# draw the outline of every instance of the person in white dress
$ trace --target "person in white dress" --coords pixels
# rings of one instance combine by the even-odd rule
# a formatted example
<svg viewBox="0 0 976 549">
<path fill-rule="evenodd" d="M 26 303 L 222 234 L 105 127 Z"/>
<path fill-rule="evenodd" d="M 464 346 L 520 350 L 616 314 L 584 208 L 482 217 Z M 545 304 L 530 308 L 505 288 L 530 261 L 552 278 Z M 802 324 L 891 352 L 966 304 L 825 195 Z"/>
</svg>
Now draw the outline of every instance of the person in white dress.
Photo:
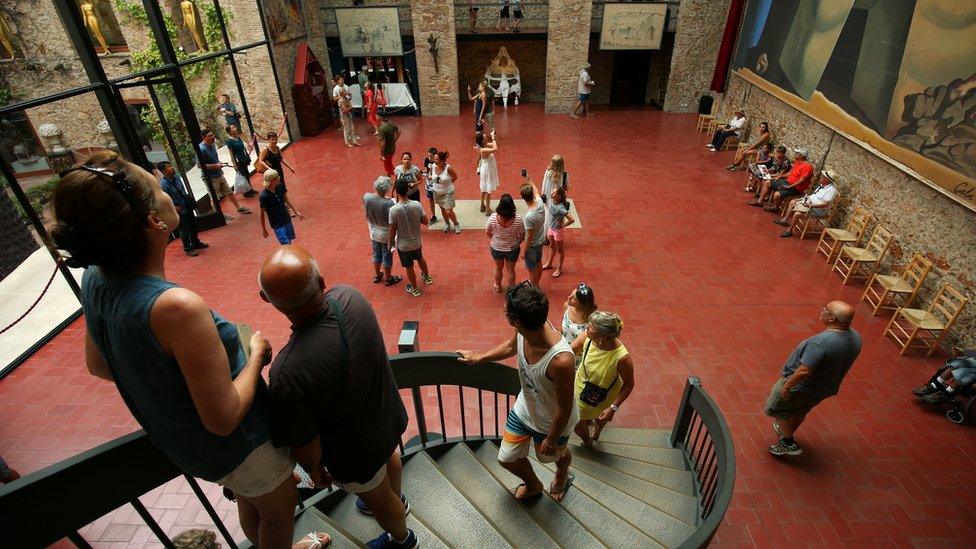
<svg viewBox="0 0 976 549">
<path fill-rule="evenodd" d="M 497 164 L 494 153 L 498 150 L 496 137 L 493 130 L 487 139 L 483 132 L 476 132 L 476 144 L 475 148 L 479 151 L 479 156 L 480 164 L 479 168 L 481 197 L 480 200 L 480 211 L 485 213 L 486 216 L 490 216 L 492 212 L 491 203 L 491 193 L 495 191 L 499 186 L 499 180 Z"/>
</svg>

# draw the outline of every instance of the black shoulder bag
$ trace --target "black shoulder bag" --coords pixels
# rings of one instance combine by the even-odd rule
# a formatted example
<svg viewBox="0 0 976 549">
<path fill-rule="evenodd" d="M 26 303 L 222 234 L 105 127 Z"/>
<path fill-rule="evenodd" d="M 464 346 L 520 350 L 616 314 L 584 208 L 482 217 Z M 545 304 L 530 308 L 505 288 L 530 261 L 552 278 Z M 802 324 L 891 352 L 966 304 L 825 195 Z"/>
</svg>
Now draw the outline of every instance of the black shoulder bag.
<svg viewBox="0 0 976 549">
<path fill-rule="evenodd" d="M 585 367 L 586 359 L 591 342 L 588 339 L 580 365 L 584 373 L 584 386 L 579 396 L 581 402 L 592 407 L 598 407 L 607 397 L 610 390 L 615 386 L 617 380 L 616 377 L 610 387 L 604 388 L 596 384 L 590 382 L 588 378 L 588 373 Z"/>
</svg>

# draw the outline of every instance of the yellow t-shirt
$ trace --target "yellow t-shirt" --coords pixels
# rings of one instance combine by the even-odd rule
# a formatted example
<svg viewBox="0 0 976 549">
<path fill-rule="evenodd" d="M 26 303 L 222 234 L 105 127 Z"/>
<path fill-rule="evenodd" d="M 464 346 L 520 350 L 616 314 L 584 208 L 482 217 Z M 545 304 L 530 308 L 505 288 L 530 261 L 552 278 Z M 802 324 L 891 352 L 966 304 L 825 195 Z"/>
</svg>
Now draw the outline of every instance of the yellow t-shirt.
<svg viewBox="0 0 976 549">
<path fill-rule="evenodd" d="M 576 397 L 581 419 L 591 420 L 596 418 L 613 403 L 620 391 L 623 383 L 618 374 L 617 365 L 621 359 L 630 353 L 622 343 L 617 348 L 610 350 L 601 350 L 587 338 L 583 342 L 583 358 L 576 372 L 575 382 L 576 390 Z M 579 396 L 583 390 L 586 380 L 605 389 L 610 389 L 605 399 L 597 406 L 591 406 L 579 400 Z"/>
</svg>

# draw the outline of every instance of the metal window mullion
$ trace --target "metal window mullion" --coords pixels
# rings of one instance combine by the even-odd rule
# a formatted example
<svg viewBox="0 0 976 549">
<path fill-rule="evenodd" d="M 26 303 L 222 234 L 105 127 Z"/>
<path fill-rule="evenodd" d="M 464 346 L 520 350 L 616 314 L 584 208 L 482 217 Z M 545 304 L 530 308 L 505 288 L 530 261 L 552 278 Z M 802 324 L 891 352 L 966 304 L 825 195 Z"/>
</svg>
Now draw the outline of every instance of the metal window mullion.
<svg viewBox="0 0 976 549">
<path fill-rule="evenodd" d="M 269 57 L 270 63 L 280 104 L 283 114 L 285 110 L 285 103 L 281 88 L 278 72 L 276 66 L 273 48 L 270 40 L 265 41 Z M 262 8 L 260 0 L 255 1 L 265 38 L 270 36 L 264 12 Z M 289 143 L 295 142 L 295 138 L 287 114 L 284 117 L 285 126 L 289 136 Z"/>
</svg>

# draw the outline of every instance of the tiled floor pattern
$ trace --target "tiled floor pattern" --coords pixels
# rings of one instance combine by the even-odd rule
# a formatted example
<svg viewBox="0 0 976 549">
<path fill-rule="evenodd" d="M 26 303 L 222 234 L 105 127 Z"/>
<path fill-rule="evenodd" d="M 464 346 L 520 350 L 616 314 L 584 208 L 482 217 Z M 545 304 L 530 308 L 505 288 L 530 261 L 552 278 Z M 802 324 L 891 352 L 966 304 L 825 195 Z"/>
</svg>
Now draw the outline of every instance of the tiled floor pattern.
<svg viewBox="0 0 976 549">
<path fill-rule="evenodd" d="M 722 171 L 727 155 L 705 152 L 703 135 L 694 133 L 694 116 L 645 111 L 601 112 L 589 120 L 545 115 L 537 104 L 497 113 L 500 150 L 497 155 L 503 190 L 515 194 L 523 166 L 538 180 L 552 153 L 563 155 L 571 175 L 571 198 L 587 221 L 584 229 L 567 233 L 566 275 L 542 282 L 552 301 L 551 321 L 558 323 L 565 295 L 582 280 L 594 287 L 599 306 L 622 313 L 626 323 L 623 339 L 637 361 L 637 389 L 616 419 L 621 426 L 670 427 L 685 378 L 696 375 L 725 412 L 735 439 L 738 477 L 732 506 L 714 541 L 719 546 L 971 546 L 976 536 L 976 498 L 969 488 L 976 465 L 976 444 L 972 428 L 952 425 L 940 413 L 914 403 L 910 389 L 928 377 L 942 358 L 899 357 L 893 344 L 881 338 L 885 318 L 874 318 L 860 305 L 854 327 L 864 336 L 864 350 L 839 395 L 817 408 L 797 437 L 807 452 L 794 459 L 773 459 L 765 450 L 774 437 L 761 407 L 784 359 L 799 340 L 820 329 L 816 318 L 823 303 L 836 298 L 857 302 L 861 287 L 843 287 L 808 241 L 782 240 L 769 215 L 745 206 L 741 176 Z M 365 293 L 377 309 L 391 353 L 403 320 L 419 320 L 422 350 L 486 349 L 510 333 L 502 315 L 503 299 L 492 291 L 486 237 L 479 231 L 425 234 L 425 250 L 435 282 L 420 299 L 370 282 L 369 247 L 359 200 L 382 166 L 373 146 L 345 149 L 337 132 L 330 130 L 291 147 L 285 154 L 302 172 L 287 176 L 292 199 L 309 217 L 295 224 L 300 243 L 317 255 L 328 284 L 352 283 Z M 88 376 L 83 365 L 81 323 L 76 323 L 0 384 L 0 453 L 23 473 L 35 470 L 132 430 L 135 425 L 112 386 Z M 171 246 L 167 275 L 197 292 L 226 316 L 264 331 L 277 348 L 285 342 L 288 323 L 258 298 L 255 275 L 263 257 L 276 243 L 261 238 L 257 215 L 239 216 L 227 227 L 204 234 L 212 247 L 193 259 Z M 448 149 L 460 174 L 459 199 L 478 199 L 469 115 L 460 117 L 395 119 L 404 132 L 398 149 L 419 153 L 431 145 Z M 142 498 L 171 534 L 206 520 L 186 486 L 176 481 Z M 131 509 L 123 509 L 85 529 L 84 536 L 98 546 L 138 547 L 151 538 Z M 477 396 L 466 394 L 469 427 L 477 422 Z M 428 426 L 437 421 L 435 396 L 425 393 Z M 232 507 L 221 500 L 220 511 L 234 523 Z M 456 406 L 456 393 L 444 393 L 450 407 Z"/>
</svg>

